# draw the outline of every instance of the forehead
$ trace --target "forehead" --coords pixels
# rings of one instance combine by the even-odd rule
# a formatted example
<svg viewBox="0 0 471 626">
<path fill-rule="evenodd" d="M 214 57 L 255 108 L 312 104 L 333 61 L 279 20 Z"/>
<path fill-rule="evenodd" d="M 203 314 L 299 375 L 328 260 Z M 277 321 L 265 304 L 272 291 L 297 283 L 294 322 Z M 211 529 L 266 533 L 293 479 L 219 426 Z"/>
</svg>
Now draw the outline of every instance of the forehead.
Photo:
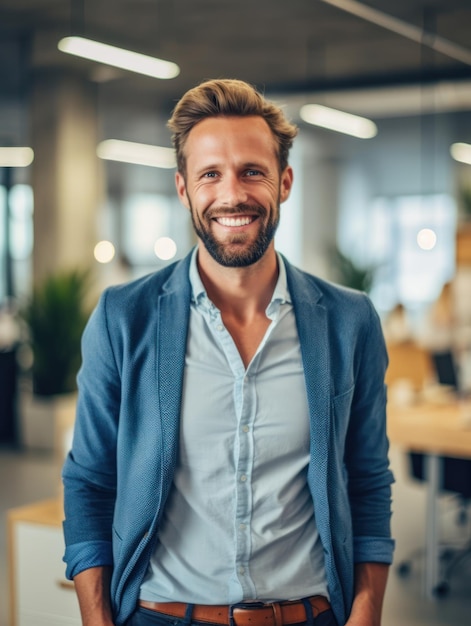
<svg viewBox="0 0 471 626">
<path fill-rule="evenodd" d="M 207 118 L 195 125 L 188 135 L 184 151 L 187 161 L 195 163 L 210 157 L 218 157 L 251 155 L 252 159 L 257 158 L 276 158 L 277 152 L 277 144 L 272 132 L 266 121 L 259 116 L 231 117 L 222 116 Z"/>
</svg>

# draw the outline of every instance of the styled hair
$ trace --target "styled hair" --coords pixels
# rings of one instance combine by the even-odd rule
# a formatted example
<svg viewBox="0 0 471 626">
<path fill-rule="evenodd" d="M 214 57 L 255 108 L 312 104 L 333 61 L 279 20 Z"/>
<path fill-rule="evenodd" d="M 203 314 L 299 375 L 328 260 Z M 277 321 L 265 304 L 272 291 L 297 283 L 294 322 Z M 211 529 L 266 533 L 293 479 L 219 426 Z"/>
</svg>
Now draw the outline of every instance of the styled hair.
<svg viewBox="0 0 471 626">
<path fill-rule="evenodd" d="M 167 125 L 173 134 L 172 139 L 176 152 L 178 170 L 185 176 L 186 161 L 184 151 L 188 136 L 193 127 L 201 121 L 210 117 L 233 116 L 241 117 L 250 116 L 261 116 L 267 123 L 275 139 L 278 149 L 278 155 L 280 171 L 284 170 L 288 164 L 288 155 L 294 139 L 298 131 L 296 126 L 288 121 L 281 109 L 273 103 L 268 101 L 252 86 L 244 81 L 232 79 L 216 79 L 204 82 L 186 92 L 177 104 Z"/>
</svg>

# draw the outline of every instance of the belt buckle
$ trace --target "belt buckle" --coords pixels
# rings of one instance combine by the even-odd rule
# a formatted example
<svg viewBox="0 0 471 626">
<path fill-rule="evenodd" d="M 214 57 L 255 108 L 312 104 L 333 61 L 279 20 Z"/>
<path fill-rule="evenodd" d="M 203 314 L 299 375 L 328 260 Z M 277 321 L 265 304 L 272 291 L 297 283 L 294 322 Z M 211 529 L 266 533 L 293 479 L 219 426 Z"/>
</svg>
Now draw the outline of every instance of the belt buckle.
<svg viewBox="0 0 471 626">
<path fill-rule="evenodd" d="M 245 610 L 255 610 L 264 608 L 271 609 L 273 616 L 273 626 L 282 626 L 283 623 L 281 615 L 281 608 L 279 602 L 273 602 L 265 603 L 260 601 L 258 602 L 243 602 L 232 605 L 230 605 L 229 610 L 229 626 L 238 626 L 236 620 L 234 616 L 234 610 L 240 609 Z"/>
<path fill-rule="evenodd" d="M 234 616 L 234 609 L 238 609 L 247 610 L 253 609 L 262 608 L 266 606 L 266 604 L 262 602 L 241 602 L 229 606 L 229 626 L 237 626 Z"/>
</svg>

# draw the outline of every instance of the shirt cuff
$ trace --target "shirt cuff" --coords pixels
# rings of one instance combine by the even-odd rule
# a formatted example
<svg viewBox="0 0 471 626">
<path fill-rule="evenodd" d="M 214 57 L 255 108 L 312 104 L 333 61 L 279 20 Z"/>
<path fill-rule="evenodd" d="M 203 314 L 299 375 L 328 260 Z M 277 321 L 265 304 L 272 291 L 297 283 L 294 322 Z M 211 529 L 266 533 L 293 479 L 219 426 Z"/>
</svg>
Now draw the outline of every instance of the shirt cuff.
<svg viewBox="0 0 471 626">
<path fill-rule="evenodd" d="M 361 536 L 354 538 L 354 563 L 365 562 L 376 562 L 388 564 L 391 564 L 393 560 L 393 554 L 395 545 L 395 541 L 391 538 Z"/>
<path fill-rule="evenodd" d="M 72 580 L 76 575 L 85 570 L 93 567 L 108 566 L 113 566 L 112 543 L 101 539 L 96 541 L 78 543 L 67 546 L 64 554 L 63 561 L 67 564 L 66 571 L 66 578 Z"/>
</svg>

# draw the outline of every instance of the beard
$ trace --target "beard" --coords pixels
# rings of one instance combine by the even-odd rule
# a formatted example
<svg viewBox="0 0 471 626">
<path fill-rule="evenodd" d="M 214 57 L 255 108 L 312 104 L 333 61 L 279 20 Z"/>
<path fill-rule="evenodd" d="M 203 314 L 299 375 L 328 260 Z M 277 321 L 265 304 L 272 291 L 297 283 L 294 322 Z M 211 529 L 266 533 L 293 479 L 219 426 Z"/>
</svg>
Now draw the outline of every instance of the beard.
<svg viewBox="0 0 471 626">
<path fill-rule="evenodd" d="M 202 219 L 197 216 L 190 201 L 190 212 L 194 230 L 211 256 L 216 262 L 225 267 L 248 267 L 261 259 L 272 242 L 279 224 L 280 216 L 279 210 L 273 210 L 271 218 L 267 220 L 267 211 L 264 207 L 257 205 L 240 204 L 235 207 L 229 208 L 208 210 Z M 211 229 L 212 216 L 219 215 L 231 216 L 246 215 L 247 213 L 257 216 L 261 225 L 256 240 L 252 242 L 247 242 L 248 236 L 244 233 L 235 233 L 229 236 L 223 241 L 218 240 L 214 235 Z"/>
</svg>

